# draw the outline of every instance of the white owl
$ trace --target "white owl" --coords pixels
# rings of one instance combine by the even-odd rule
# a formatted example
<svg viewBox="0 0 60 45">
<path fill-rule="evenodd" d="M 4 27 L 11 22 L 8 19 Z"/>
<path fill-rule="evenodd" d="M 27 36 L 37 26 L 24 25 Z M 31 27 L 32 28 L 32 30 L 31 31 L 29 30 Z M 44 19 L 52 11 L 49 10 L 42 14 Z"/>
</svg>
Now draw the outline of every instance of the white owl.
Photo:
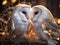
<svg viewBox="0 0 60 45">
<path fill-rule="evenodd" d="M 49 29 L 47 30 L 57 31 L 58 29 L 57 23 L 56 23 L 52 14 L 47 8 L 41 5 L 39 5 L 32 7 L 33 9 L 32 13 L 33 11 L 33 16 L 32 20 L 35 26 L 35 30 L 34 30 L 36 34 L 37 34 L 41 37 L 48 42 L 48 45 L 56 45 L 56 42 L 51 39 L 46 35 L 45 34 L 44 32 L 43 34 L 43 30 Z"/>
<path fill-rule="evenodd" d="M 24 4 L 19 4 L 16 6 L 15 7 L 13 11 L 12 18 L 12 30 L 13 30 L 15 35 L 19 35 L 23 36 L 27 31 L 28 29 L 27 30 L 28 26 L 28 18 L 31 17 L 30 14 L 30 8 L 32 8 L 28 5 Z"/>
<path fill-rule="evenodd" d="M 24 4 L 20 4 L 16 6 L 15 7 L 15 8 L 12 15 L 12 30 L 13 30 L 15 35 L 19 35 L 23 37 L 26 33 L 28 30 L 29 32 L 29 27 L 28 29 L 29 25 L 29 19 L 31 19 L 33 21 L 34 25 L 34 29 L 35 33 L 48 42 L 48 45 L 55 45 L 55 42 L 51 39 L 47 37 L 49 36 L 45 35 L 46 34 L 42 31 L 46 29 L 44 28 L 51 29 L 54 31 L 57 31 L 57 25 L 51 13 L 48 9 L 41 5 L 34 6 L 32 7 L 29 5 Z"/>
<path fill-rule="evenodd" d="M 47 29 L 50 29 L 54 31 L 57 31 L 58 27 L 57 28 L 57 23 L 56 23 L 52 14 L 47 8 L 41 5 L 38 5 L 33 7 L 33 12 L 32 10 L 33 14 L 33 19 L 31 19 L 35 22 L 40 22 L 44 25 L 41 26 L 46 26 Z M 50 26 L 50 27 L 49 28 L 49 26 Z"/>
</svg>

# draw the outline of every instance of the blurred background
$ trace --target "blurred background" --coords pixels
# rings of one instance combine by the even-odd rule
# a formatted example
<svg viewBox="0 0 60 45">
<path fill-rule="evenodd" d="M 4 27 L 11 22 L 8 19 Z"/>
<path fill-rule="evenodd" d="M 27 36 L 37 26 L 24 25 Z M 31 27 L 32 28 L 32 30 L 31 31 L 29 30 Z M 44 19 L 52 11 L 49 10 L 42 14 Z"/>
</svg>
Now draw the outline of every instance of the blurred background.
<svg viewBox="0 0 60 45">
<path fill-rule="evenodd" d="M 13 4 L 13 6 L 18 4 L 19 3 L 26 2 L 27 3 L 31 3 L 32 5 L 36 5 L 40 4 L 45 6 L 51 11 L 54 16 L 55 17 L 56 17 L 60 18 L 59 14 L 60 16 L 60 0 L 13 0 L 12 3 L 11 2 L 11 0 L 7 0 L 8 3 L 6 4 L 1 4 L 4 3 L 2 2 L 6 0 L 1 0 L 0 0 L 0 12 L 4 11 L 5 7 L 5 5 L 9 5 Z M 9 2 L 12 4 L 8 4 Z M 10 7 L 11 7 L 11 6 L 10 5 Z"/>
<path fill-rule="evenodd" d="M 1 43 L 1 45 L 4 45 L 6 41 L 7 41 L 11 43 L 10 41 L 9 38 L 12 38 L 10 37 L 11 35 L 9 35 L 9 32 L 11 32 L 11 15 L 12 15 L 12 10 L 13 10 L 13 8 L 16 5 L 20 3 L 28 4 L 34 6 L 34 5 L 42 5 L 46 7 L 50 10 L 54 17 L 58 25 L 58 28 L 59 28 L 59 33 L 60 33 L 60 0 L 0 0 L 0 43 Z M 57 37 L 56 39 L 53 40 L 57 40 L 59 42 L 58 45 L 59 45 L 60 42 L 60 37 Z M 34 45 L 36 44 L 35 42 Z M 39 44 L 39 43 L 36 43 Z M 4 44 L 3 43 L 4 42 Z M 8 44 L 8 45 L 10 45 Z M 8 35 L 9 35 L 9 36 Z M 60 36 L 60 35 L 59 35 Z"/>
</svg>

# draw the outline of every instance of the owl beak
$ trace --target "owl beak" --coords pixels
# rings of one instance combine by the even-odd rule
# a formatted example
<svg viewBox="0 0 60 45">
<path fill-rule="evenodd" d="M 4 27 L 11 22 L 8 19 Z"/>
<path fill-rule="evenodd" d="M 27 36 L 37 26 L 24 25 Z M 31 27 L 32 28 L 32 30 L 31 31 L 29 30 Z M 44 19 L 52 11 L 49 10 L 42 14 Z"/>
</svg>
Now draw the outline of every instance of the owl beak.
<svg viewBox="0 0 60 45">
<path fill-rule="evenodd" d="M 33 23 L 31 19 L 29 17 L 29 21 L 32 26 L 33 24 Z"/>
<path fill-rule="evenodd" d="M 26 37 L 29 39 L 39 39 L 38 35 L 34 32 L 34 25 L 31 19 L 29 17 L 29 22 L 31 26 L 30 30 L 28 31 Z"/>
</svg>

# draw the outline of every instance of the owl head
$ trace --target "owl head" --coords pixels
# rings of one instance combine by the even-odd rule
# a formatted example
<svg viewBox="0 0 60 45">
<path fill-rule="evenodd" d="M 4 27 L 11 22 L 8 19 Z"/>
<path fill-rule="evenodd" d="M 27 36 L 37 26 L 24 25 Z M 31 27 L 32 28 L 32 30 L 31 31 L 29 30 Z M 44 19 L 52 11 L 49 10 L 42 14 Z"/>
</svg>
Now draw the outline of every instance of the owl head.
<svg viewBox="0 0 60 45">
<path fill-rule="evenodd" d="M 36 26 L 38 28 L 39 27 L 41 31 L 43 27 L 43 30 L 44 30 L 44 26 L 48 27 L 49 29 L 55 29 L 56 28 L 56 24 L 53 17 L 52 13 L 47 8 L 41 5 L 34 6 L 32 7 L 30 5 L 27 5 L 27 4 L 19 4 L 15 6 L 14 10 L 13 10 L 13 14 L 12 14 L 12 29 L 14 30 L 14 29 L 17 29 L 15 31 L 17 35 L 17 33 L 20 33 L 23 34 L 28 31 L 27 30 L 29 30 L 30 25 L 29 25 L 29 19 L 31 19 L 33 22 L 34 25 L 35 25 L 35 29 L 36 29 Z M 44 19 L 46 23 L 46 25 L 43 25 L 43 26 L 42 25 L 43 23 L 42 22 Z M 48 27 L 48 25 L 53 27 L 52 28 Z M 42 26 L 42 28 L 40 28 Z M 53 28 L 54 26 L 55 28 Z M 40 24 L 40 27 L 39 27 Z M 37 31 L 37 30 L 36 30 Z"/>
</svg>

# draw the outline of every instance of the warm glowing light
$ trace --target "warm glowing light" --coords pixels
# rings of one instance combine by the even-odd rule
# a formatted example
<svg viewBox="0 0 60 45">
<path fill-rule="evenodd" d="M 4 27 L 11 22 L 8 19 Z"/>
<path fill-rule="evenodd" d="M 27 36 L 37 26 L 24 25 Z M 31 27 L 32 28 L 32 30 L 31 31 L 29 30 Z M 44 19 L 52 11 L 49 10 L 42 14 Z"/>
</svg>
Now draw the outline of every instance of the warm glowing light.
<svg viewBox="0 0 60 45">
<path fill-rule="evenodd" d="M 60 19 L 58 19 L 57 23 L 60 24 Z"/>
<path fill-rule="evenodd" d="M 47 34 L 49 32 L 46 30 L 42 31 Z"/>
<path fill-rule="evenodd" d="M 14 13 L 14 16 L 16 16 L 16 13 Z"/>
<path fill-rule="evenodd" d="M 60 38 L 57 38 L 57 40 L 60 40 Z"/>
<path fill-rule="evenodd" d="M 31 28 L 27 34 L 26 37 L 29 39 L 39 39 L 38 35 L 34 32 L 34 25 L 31 19 L 29 19 L 29 23 L 31 24 Z"/>
<path fill-rule="evenodd" d="M 1 35 L 9 35 L 9 33 L 5 32 L 0 32 Z"/>
<path fill-rule="evenodd" d="M 2 32 L 2 35 L 5 35 L 5 32 Z"/>
<path fill-rule="evenodd" d="M 27 33 L 27 38 L 30 39 L 39 39 L 38 35 L 32 30 L 29 30 L 31 31 Z"/>
<path fill-rule="evenodd" d="M 49 32 L 52 32 L 52 30 L 49 30 Z"/>
<path fill-rule="evenodd" d="M 6 5 L 7 4 L 7 0 L 4 0 L 2 3 L 2 5 Z"/>
<path fill-rule="evenodd" d="M 12 3 L 14 3 L 18 0 L 11 0 Z"/>
<path fill-rule="evenodd" d="M 44 30 L 43 32 L 50 36 L 51 38 L 51 33 L 50 35 L 51 29 L 50 31 Z"/>
<path fill-rule="evenodd" d="M 51 38 L 51 34 L 49 33 L 48 34 Z"/>
</svg>

